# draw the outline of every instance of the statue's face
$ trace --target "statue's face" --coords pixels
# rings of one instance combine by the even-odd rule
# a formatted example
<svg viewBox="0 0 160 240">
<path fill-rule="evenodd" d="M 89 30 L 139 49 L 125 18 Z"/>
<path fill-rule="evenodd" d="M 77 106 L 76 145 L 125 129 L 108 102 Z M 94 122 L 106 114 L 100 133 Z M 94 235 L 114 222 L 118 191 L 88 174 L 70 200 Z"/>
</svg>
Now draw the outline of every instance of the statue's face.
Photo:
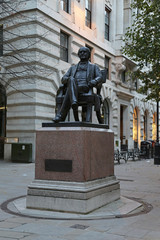
<svg viewBox="0 0 160 240">
<path fill-rule="evenodd" d="M 80 49 L 78 53 L 78 55 L 81 61 L 88 61 L 89 59 L 90 54 L 87 48 L 83 47 L 81 48 Z"/>
</svg>

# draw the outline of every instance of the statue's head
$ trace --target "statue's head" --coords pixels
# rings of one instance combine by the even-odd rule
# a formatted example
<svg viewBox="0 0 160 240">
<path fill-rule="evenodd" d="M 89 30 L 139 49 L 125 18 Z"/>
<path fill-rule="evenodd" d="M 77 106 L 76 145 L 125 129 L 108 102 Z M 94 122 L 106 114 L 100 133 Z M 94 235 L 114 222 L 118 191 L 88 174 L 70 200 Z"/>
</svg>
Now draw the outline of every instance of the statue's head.
<svg viewBox="0 0 160 240">
<path fill-rule="evenodd" d="M 86 61 L 87 60 L 88 61 L 90 57 L 91 53 L 90 54 L 90 49 L 86 47 L 81 47 L 78 52 L 78 55 L 81 61 Z"/>
</svg>

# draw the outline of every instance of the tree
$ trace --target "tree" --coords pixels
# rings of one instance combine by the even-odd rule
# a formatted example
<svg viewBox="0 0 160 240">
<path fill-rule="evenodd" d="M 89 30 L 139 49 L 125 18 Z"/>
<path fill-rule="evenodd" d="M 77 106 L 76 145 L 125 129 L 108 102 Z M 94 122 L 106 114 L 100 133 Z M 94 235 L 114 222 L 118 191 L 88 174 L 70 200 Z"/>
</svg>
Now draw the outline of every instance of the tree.
<svg viewBox="0 0 160 240">
<path fill-rule="evenodd" d="M 160 0 L 134 0 L 133 4 L 131 5 L 133 12 L 132 16 L 134 20 L 132 26 L 127 29 L 124 40 L 125 45 L 122 49 L 123 53 L 127 55 L 134 61 L 137 63 L 137 67 L 136 71 L 132 75 L 134 79 L 140 79 L 142 82 L 142 84 L 138 91 L 139 92 L 147 95 L 146 100 L 154 99 L 158 102 L 160 99 Z"/>
<path fill-rule="evenodd" d="M 26 26 L 32 23 L 34 24 L 38 18 L 36 14 L 30 14 L 25 10 L 26 1 L 22 0 L 14 0 L 16 1 L 8 0 L 1 0 L 0 3 L 0 64 L 0 68 L 6 70 L 0 72 L 0 81 L 5 88 L 9 88 L 15 91 L 21 92 L 22 94 L 31 97 L 24 90 L 20 89 L 20 83 L 25 82 L 29 84 L 35 84 L 35 81 L 38 81 L 39 86 L 41 84 L 41 80 L 43 76 L 50 78 L 50 76 L 52 73 L 51 67 L 40 63 L 46 63 L 47 56 L 40 52 L 36 53 L 37 49 L 41 49 L 41 45 L 43 44 L 43 41 L 50 32 L 48 29 L 44 30 L 41 35 L 31 31 L 29 27 L 23 27 L 23 23 Z M 38 72 L 41 77 L 37 80 L 35 80 Z M 39 21 L 43 22 L 44 18 L 42 17 Z"/>
</svg>

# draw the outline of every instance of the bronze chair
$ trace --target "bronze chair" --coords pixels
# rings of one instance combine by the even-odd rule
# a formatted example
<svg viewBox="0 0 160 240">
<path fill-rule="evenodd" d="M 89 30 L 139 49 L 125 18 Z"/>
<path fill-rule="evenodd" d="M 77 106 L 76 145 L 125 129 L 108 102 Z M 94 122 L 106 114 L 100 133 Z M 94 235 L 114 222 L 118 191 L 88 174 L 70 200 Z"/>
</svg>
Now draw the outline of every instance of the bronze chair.
<svg viewBox="0 0 160 240">
<path fill-rule="evenodd" d="M 100 94 L 102 86 L 102 84 L 106 82 L 106 74 L 107 74 L 106 70 L 101 70 L 102 78 L 102 82 L 100 83 L 96 86 L 97 92 L 95 93 L 93 92 L 93 88 L 90 88 L 89 92 L 87 93 L 85 93 L 79 94 L 78 99 L 78 106 L 82 106 L 82 121 L 91 122 L 92 120 L 92 107 L 94 106 L 96 113 L 97 118 L 99 123 L 102 124 L 104 123 L 103 119 L 101 115 L 101 111 L 102 97 Z M 57 90 L 56 101 L 56 114 L 58 114 L 60 112 L 61 106 L 63 102 L 66 89 L 65 85 L 60 85 L 59 89 Z M 76 121 L 80 121 L 75 116 L 77 116 L 73 110 L 74 115 Z"/>
</svg>

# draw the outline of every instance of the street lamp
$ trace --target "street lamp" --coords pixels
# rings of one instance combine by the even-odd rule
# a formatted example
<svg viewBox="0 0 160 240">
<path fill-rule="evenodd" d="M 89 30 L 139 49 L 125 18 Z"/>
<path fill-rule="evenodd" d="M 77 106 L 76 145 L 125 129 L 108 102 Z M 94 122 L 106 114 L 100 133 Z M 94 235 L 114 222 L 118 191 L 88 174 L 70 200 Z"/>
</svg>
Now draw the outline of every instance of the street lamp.
<svg viewBox="0 0 160 240">
<path fill-rule="evenodd" d="M 156 165 L 160 165 L 160 151 L 159 136 L 159 100 L 157 100 L 157 137 L 155 147 L 155 151 L 154 164 Z"/>
</svg>

